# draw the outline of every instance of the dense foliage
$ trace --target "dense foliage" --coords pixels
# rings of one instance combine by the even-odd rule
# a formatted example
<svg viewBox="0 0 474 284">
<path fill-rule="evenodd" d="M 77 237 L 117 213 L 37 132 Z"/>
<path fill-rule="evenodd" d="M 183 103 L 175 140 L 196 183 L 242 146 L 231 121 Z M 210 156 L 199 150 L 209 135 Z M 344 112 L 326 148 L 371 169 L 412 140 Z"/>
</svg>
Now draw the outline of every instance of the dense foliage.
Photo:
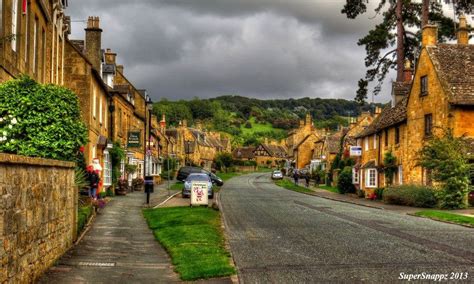
<svg viewBox="0 0 474 284">
<path fill-rule="evenodd" d="M 21 155 L 71 161 L 75 161 L 78 149 L 87 142 L 87 129 L 81 120 L 79 103 L 76 95 L 70 90 L 60 86 L 40 84 L 25 76 L 18 79 L 8 81 L 0 85 L 0 152 L 12 153 Z"/>
<path fill-rule="evenodd" d="M 352 167 L 345 167 L 341 172 L 338 177 L 337 187 L 340 193 L 342 194 L 355 192 L 355 187 L 352 181 Z"/>
<path fill-rule="evenodd" d="M 410 185 L 401 185 L 403 186 L 392 187 L 386 188 L 383 192 L 383 199 L 385 203 L 417 207 L 422 207 L 431 208 L 436 206 L 437 202 L 434 192 L 430 187 Z"/>
<path fill-rule="evenodd" d="M 419 164 L 426 169 L 430 170 L 432 179 L 439 184 L 440 191 L 438 191 L 441 208 L 464 208 L 467 204 L 467 195 L 469 191 L 470 179 L 470 166 L 467 159 L 467 146 L 463 138 L 454 137 L 451 130 L 447 130 L 441 137 L 432 137 L 419 153 Z"/>
<path fill-rule="evenodd" d="M 126 156 L 125 151 L 121 146 L 119 142 L 114 142 L 113 145 L 112 149 L 109 150 L 112 166 L 112 185 L 117 187 L 119 179 L 121 175 L 120 166 L 121 168 L 121 162 L 124 161 Z"/>
<path fill-rule="evenodd" d="M 154 104 L 154 113 L 159 117 L 166 115 L 167 123 L 172 126 L 178 126 L 180 121 L 186 120 L 189 125 L 195 125 L 198 120 L 204 128 L 228 133 L 236 136 L 235 145 L 255 145 L 262 142 L 264 138 L 269 138 L 279 140 L 286 137 L 287 131 L 299 127 L 299 122 L 308 113 L 312 115 L 316 127 L 334 129 L 341 125 L 347 125 L 347 116 L 357 116 L 362 111 L 369 111 L 374 106 L 366 105 L 361 107 L 356 102 L 339 99 L 306 98 L 281 100 L 262 100 L 236 96 L 224 96 L 216 98 L 201 100 L 196 98 L 189 101 L 171 101 L 164 99 Z"/>
</svg>

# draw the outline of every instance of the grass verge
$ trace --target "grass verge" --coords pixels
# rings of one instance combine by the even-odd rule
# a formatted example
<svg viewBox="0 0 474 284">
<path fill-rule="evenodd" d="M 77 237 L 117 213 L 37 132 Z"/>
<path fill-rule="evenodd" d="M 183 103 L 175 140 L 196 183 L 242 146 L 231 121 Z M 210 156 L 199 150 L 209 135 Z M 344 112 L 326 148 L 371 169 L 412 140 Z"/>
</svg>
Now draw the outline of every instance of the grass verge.
<svg viewBox="0 0 474 284">
<path fill-rule="evenodd" d="M 216 174 L 218 175 L 216 176 L 220 177 L 223 181 L 226 181 L 234 177 L 239 176 L 243 173 L 237 172 L 232 172 L 226 173 L 220 172 Z"/>
<path fill-rule="evenodd" d="M 291 181 L 286 179 L 281 179 L 283 180 L 279 180 L 275 181 L 275 184 L 286 189 L 287 189 L 298 192 L 305 193 L 312 193 L 313 191 L 305 187 L 300 186 L 295 184 Z"/>
<path fill-rule="evenodd" d="M 182 182 L 178 182 L 170 186 L 170 190 L 177 190 L 181 191 L 184 187 L 184 183 Z"/>
<path fill-rule="evenodd" d="M 223 233 L 221 229 L 221 219 L 218 211 L 205 207 L 175 207 L 171 208 L 144 209 L 143 212 L 149 226 L 153 231 L 155 237 L 165 248 L 169 252 L 173 263 L 182 280 L 187 281 L 227 276 L 235 274 L 235 270 L 230 263 L 230 253 L 225 249 Z"/>
<path fill-rule="evenodd" d="M 339 193 L 339 191 L 337 187 L 335 187 L 324 185 L 319 185 L 318 187 L 319 189 L 323 189 L 331 192 L 338 193 Z"/>
<path fill-rule="evenodd" d="M 474 227 L 474 218 L 472 217 L 465 216 L 446 212 L 434 210 L 425 210 L 414 213 L 416 216 L 429 218 L 434 220 L 445 221 L 458 224 L 465 225 L 472 227 Z"/>
</svg>

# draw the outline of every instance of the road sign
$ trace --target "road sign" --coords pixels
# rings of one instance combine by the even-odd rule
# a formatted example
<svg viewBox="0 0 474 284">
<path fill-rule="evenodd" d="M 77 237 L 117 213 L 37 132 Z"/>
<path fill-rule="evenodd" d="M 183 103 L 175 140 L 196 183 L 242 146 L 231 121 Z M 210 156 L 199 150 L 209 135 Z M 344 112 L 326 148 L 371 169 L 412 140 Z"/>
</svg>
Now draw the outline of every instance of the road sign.
<svg viewBox="0 0 474 284">
<path fill-rule="evenodd" d="M 208 205 L 208 182 L 204 181 L 193 181 L 191 185 L 191 195 L 190 202 L 191 200 L 191 205 Z"/>
<path fill-rule="evenodd" d="M 362 154 L 362 147 L 360 146 L 350 146 L 350 156 L 361 156 Z"/>
</svg>

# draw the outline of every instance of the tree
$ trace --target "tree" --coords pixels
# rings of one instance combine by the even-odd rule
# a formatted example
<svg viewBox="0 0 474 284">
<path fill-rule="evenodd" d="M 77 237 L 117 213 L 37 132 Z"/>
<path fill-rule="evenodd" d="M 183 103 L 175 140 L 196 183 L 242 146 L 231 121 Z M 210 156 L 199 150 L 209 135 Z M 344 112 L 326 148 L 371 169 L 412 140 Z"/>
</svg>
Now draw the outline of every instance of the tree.
<svg viewBox="0 0 474 284">
<path fill-rule="evenodd" d="M 217 168 L 222 171 L 227 171 L 227 169 L 232 167 L 233 165 L 233 159 L 232 154 L 222 152 L 224 153 L 220 153 L 216 156 L 215 161 Z"/>
<path fill-rule="evenodd" d="M 443 135 L 439 137 L 435 136 L 419 151 L 419 165 L 429 170 L 434 181 L 438 183 L 441 190 L 438 193 L 441 207 L 453 209 L 458 208 L 464 208 L 467 204 L 467 195 L 469 190 L 470 180 L 470 166 L 467 159 L 468 152 L 466 142 L 461 137 L 454 137 L 451 128 L 444 131 Z"/>
<path fill-rule="evenodd" d="M 455 34 L 454 27 L 454 22 L 449 18 L 443 15 L 441 6 L 438 2 L 432 1 L 431 2 L 423 0 L 423 3 L 416 3 L 411 0 L 372 0 L 378 3 L 375 9 L 376 15 L 382 14 L 382 21 L 378 24 L 364 37 L 358 40 L 358 45 L 365 46 L 366 52 L 365 64 L 368 69 L 365 78 L 360 79 L 358 83 L 359 88 L 356 95 L 356 101 L 363 104 L 367 98 L 368 90 L 368 83 L 375 81 L 377 82 L 372 94 L 376 95 L 381 91 L 381 87 L 388 72 L 392 69 L 397 69 L 397 81 L 402 81 L 403 72 L 403 63 L 405 59 L 414 60 L 419 49 L 421 36 L 421 32 L 415 33 L 411 32 L 408 28 L 417 28 L 419 31 L 422 24 L 420 20 L 423 9 L 425 12 L 424 22 L 427 19 L 438 22 L 440 26 L 439 33 L 439 40 L 443 41 L 454 38 Z M 351 19 L 355 19 L 359 15 L 366 13 L 369 0 L 347 0 L 341 12 Z M 459 0 L 455 2 L 456 12 L 459 14 L 463 12 L 468 13 L 472 11 L 474 6 L 472 0 Z M 425 16 L 427 12 L 429 3 L 429 15 Z"/>
</svg>

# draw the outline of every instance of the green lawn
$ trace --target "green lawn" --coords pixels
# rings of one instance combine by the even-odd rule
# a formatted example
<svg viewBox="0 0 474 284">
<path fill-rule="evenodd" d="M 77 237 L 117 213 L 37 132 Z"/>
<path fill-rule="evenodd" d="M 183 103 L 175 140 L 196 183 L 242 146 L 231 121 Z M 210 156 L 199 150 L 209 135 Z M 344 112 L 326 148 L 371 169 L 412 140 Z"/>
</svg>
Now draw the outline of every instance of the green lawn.
<svg viewBox="0 0 474 284">
<path fill-rule="evenodd" d="M 305 193 L 312 193 L 313 191 L 305 187 L 299 186 L 300 185 L 295 185 L 294 182 L 291 181 L 286 179 L 281 179 L 283 180 L 279 180 L 275 181 L 275 184 L 286 189 L 287 189 L 298 192 Z"/>
<path fill-rule="evenodd" d="M 230 254 L 225 248 L 220 216 L 218 211 L 205 207 L 175 207 L 173 208 L 143 209 L 143 213 L 156 238 L 165 248 L 169 253 L 176 270 L 179 273 L 182 280 L 186 281 L 227 276 L 235 274 L 235 269 L 230 264 Z"/>
<path fill-rule="evenodd" d="M 327 190 L 331 192 L 338 193 L 339 193 L 339 191 L 337 187 L 335 187 L 324 185 L 319 185 L 318 188 L 321 189 Z"/>
<path fill-rule="evenodd" d="M 465 216 L 446 212 L 442 211 L 432 210 L 423 210 L 425 211 L 416 212 L 415 214 L 416 216 L 425 217 L 432 219 L 437 220 L 452 222 L 458 224 L 466 225 L 474 227 L 474 218 L 472 217 Z"/>
</svg>

